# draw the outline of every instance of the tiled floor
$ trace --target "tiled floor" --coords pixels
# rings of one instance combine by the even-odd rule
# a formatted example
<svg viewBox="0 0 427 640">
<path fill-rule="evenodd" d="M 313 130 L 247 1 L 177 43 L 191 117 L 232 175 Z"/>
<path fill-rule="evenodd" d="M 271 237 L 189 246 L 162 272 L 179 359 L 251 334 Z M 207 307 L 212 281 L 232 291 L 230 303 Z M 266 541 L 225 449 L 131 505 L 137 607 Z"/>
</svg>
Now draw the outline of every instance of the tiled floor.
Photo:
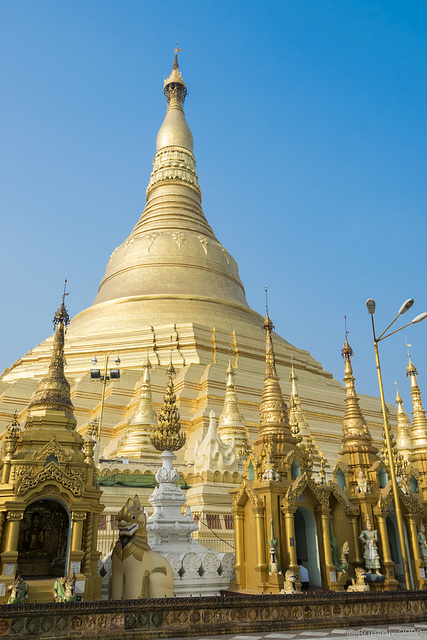
<svg viewBox="0 0 427 640">
<path fill-rule="evenodd" d="M 245 634 L 234 634 L 214 636 L 194 636 L 193 640 L 348 640 L 352 638 L 356 640 L 427 640 L 427 623 L 414 623 L 409 624 L 382 626 L 337 628 L 310 630 L 262 632 Z M 166 640 L 182 640 L 182 638 L 170 638 Z"/>
</svg>

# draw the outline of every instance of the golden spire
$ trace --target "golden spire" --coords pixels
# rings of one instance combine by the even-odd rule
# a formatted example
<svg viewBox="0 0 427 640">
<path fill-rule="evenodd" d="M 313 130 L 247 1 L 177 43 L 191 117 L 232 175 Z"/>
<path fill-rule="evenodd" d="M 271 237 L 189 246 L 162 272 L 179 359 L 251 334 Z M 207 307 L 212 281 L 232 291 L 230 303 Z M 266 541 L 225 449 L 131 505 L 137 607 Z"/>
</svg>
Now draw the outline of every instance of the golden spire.
<svg viewBox="0 0 427 640">
<path fill-rule="evenodd" d="M 349 343 L 346 330 L 346 339 L 341 353 L 345 361 L 345 372 L 344 381 L 346 389 L 345 410 L 345 415 L 343 423 L 343 439 L 354 439 L 372 442 L 372 439 L 369 432 L 359 404 L 359 400 L 356 394 L 355 385 L 355 380 L 352 369 L 351 358 L 354 354 L 352 349 Z"/>
<path fill-rule="evenodd" d="M 146 360 L 143 366 L 144 371 L 143 375 L 143 379 L 141 387 L 140 398 L 137 409 L 129 424 L 133 425 L 155 425 L 157 422 L 157 418 L 152 401 L 151 380 L 151 372 L 152 366 L 150 361 L 148 351 Z"/>
<path fill-rule="evenodd" d="M 151 381 L 151 364 L 148 353 L 143 368 L 143 379 L 141 387 L 139 402 L 126 430 L 125 434 L 119 442 L 115 453 L 116 457 L 137 458 L 143 459 L 146 464 L 158 463 L 158 454 L 151 443 L 150 438 L 153 429 L 157 423 L 157 416 L 152 402 Z"/>
<path fill-rule="evenodd" d="M 299 438 L 304 441 L 311 440 L 311 436 L 306 419 L 302 410 L 297 384 L 298 380 L 298 377 L 295 372 L 293 361 L 292 364 L 291 373 L 289 377 L 291 384 L 291 391 L 289 413 L 289 420 L 291 427 L 297 426 L 298 428 L 297 434 L 299 434 Z"/>
<path fill-rule="evenodd" d="M 139 325 L 137 308 L 143 313 L 147 323 L 151 325 L 153 315 L 167 318 L 163 324 L 171 323 L 169 300 L 173 302 L 174 312 L 181 318 L 194 319 L 195 308 L 202 306 L 211 323 L 218 313 L 221 318 L 227 316 L 223 306 L 231 303 L 233 318 L 238 311 L 247 314 L 253 324 L 259 321 L 247 305 L 244 288 L 239 276 L 236 262 L 218 241 L 203 212 L 200 189 L 193 152 L 193 139 L 182 108 L 187 87 L 181 77 L 176 58 L 171 75 L 165 82 L 164 91 L 169 105 L 157 137 L 157 149 L 146 194 L 146 207 L 129 237 L 112 254 L 92 308 L 106 301 L 116 301 L 131 320 Z M 107 313 L 109 324 L 120 324 L 120 314 L 114 312 L 115 306 Z M 118 333 L 130 330 L 128 326 L 117 329 Z M 96 309 L 91 308 L 91 313 L 98 313 Z M 159 307 L 159 299 L 164 301 Z"/>
<path fill-rule="evenodd" d="M 420 388 L 419 388 L 417 379 L 418 371 L 412 362 L 408 351 L 409 362 L 406 371 L 407 376 L 410 377 L 411 391 L 413 406 L 412 434 L 411 435 L 413 448 L 424 447 L 427 445 L 427 423 L 426 412 L 423 407 Z"/>
<path fill-rule="evenodd" d="M 181 448 L 185 444 L 186 438 L 185 434 L 181 432 L 180 418 L 176 404 L 176 396 L 174 390 L 173 378 L 175 374 L 175 370 L 173 366 L 172 357 L 167 372 L 168 379 L 167 388 L 164 398 L 164 405 L 158 417 L 158 424 L 151 434 L 150 438 L 153 445 L 158 451 L 175 451 Z"/>
<path fill-rule="evenodd" d="M 230 444 L 234 438 L 236 451 L 239 451 L 242 447 L 246 447 L 249 439 L 244 419 L 239 407 L 235 385 L 235 373 L 230 359 L 226 374 L 226 390 L 223 408 L 219 420 L 218 433 L 223 441 Z"/>
<path fill-rule="evenodd" d="M 397 407 L 398 424 L 396 441 L 397 449 L 401 452 L 405 459 L 408 459 L 412 449 L 411 436 L 411 431 L 406 414 L 403 408 L 403 400 L 398 392 L 397 382 L 395 382 L 396 388 L 396 396 L 395 400 Z"/>
<path fill-rule="evenodd" d="M 272 339 L 272 331 L 274 327 L 267 310 L 265 319 L 263 324 L 263 328 L 266 332 L 266 367 L 264 381 L 264 385 L 260 407 L 260 422 L 261 426 L 269 423 L 273 423 L 289 429 L 289 424 L 287 410 L 287 406 L 283 398 L 278 376 L 276 371 L 275 360 L 275 356 Z"/>
<path fill-rule="evenodd" d="M 53 321 L 53 325 L 56 330 L 54 337 L 51 359 L 48 372 L 45 377 L 41 380 L 35 393 L 29 405 L 30 411 L 45 409 L 49 409 L 59 411 L 63 411 L 69 415 L 73 415 L 73 406 L 70 395 L 70 386 L 64 374 L 64 329 L 69 323 L 69 316 L 65 306 L 65 296 L 69 294 L 64 291 L 62 303 L 55 314 Z"/>
<path fill-rule="evenodd" d="M 164 87 L 163 92 L 165 96 L 168 107 L 165 119 L 158 133 L 156 144 L 156 148 L 157 152 L 166 147 L 176 146 L 184 148 L 191 152 L 193 151 L 193 138 L 185 118 L 183 107 L 187 93 L 187 86 L 182 77 L 179 68 L 177 54 L 179 50 L 175 47 L 175 57 L 172 71 L 168 78 L 164 80 Z"/>
</svg>

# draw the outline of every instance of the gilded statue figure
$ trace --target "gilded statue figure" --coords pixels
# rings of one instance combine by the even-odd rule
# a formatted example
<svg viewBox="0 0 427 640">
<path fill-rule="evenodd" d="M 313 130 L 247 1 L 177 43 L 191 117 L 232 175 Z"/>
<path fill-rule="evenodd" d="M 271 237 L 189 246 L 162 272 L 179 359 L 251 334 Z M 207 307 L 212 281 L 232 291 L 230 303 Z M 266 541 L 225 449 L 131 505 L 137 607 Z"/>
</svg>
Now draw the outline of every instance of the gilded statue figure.
<svg viewBox="0 0 427 640">
<path fill-rule="evenodd" d="M 381 575 L 380 568 L 380 560 L 378 550 L 378 540 L 377 531 L 372 529 L 372 525 L 368 515 L 366 523 L 366 529 L 360 534 L 359 538 L 364 546 L 364 554 L 365 566 L 367 573 L 371 573 L 374 569 L 376 574 Z"/>
<path fill-rule="evenodd" d="M 421 559 L 426 562 L 427 562 L 427 541 L 425 533 L 425 526 L 421 523 L 418 530 L 418 540 L 420 549 Z"/>
<path fill-rule="evenodd" d="M 26 555 L 34 555 L 43 552 L 45 545 L 45 532 L 42 523 L 40 513 L 37 511 L 32 514 L 30 527 L 24 532 L 24 547 Z"/>
<path fill-rule="evenodd" d="M 358 476 L 356 479 L 357 483 L 356 492 L 359 493 L 370 493 L 370 488 L 368 484 L 366 476 L 363 470 L 359 471 Z"/>
</svg>

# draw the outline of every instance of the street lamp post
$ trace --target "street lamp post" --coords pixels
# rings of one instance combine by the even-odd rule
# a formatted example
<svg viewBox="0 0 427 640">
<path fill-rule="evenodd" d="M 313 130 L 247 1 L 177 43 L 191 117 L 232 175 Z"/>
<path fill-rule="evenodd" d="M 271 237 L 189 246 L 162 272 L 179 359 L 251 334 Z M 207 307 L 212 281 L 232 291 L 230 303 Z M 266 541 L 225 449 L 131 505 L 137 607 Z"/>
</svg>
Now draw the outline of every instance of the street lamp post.
<svg viewBox="0 0 427 640">
<path fill-rule="evenodd" d="M 100 411 L 100 415 L 98 427 L 98 441 L 100 441 L 101 435 L 101 431 L 104 407 L 106 384 L 110 379 L 113 380 L 120 378 L 120 369 L 116 368 L 114 369 L 110 369 L 110 375 L 108 375 L 108 367 L 109 359 L 111 354 L 107 354 L 105 358 L 105 363 L 104 372 L 102 376 L 100 369 L 90 369 L 90 375 L 92 380 L 98 380 L 102 382 L 101 407 Z M 121 361 L 118 355 L 115 360 L 115 364 L 118 366 Z M 92 364 L 95 365 L 97 364 L 97 359 L 95 355 L 92 359 Z"/>
<path fill-rule="evenodd" d="M 416 317 L 409 323 L 390 333 L 387 332 L 398 318 L 409 310 L 414 303 L 413 299 L 406 300 L 402 305 L 397 315 L 394 319 L 381 334 L 379 337 L 376 337 L 374 321 L 374 316 L 376 304 L 374 300 L 370 298 L 366 303 L 367 309 L 371 316 L 375 356 L 378 378 L 386 444 L 388 458 L 394 499 L 395 511 L 399 536 L 399 540 L 404 571 L 406 588 L 411 590 L 411 584 L 409 566 L 405 543 L 405 539 L 403 518 L 401 510 L 394 464 L 391 437 L 387 417 L 382 378 L 379 355 L 378 343 L 382 340 L 407 327 L 412 324 L 419 322 L 427 318 L 427 313 L 423 313 Z"/>
</svg>

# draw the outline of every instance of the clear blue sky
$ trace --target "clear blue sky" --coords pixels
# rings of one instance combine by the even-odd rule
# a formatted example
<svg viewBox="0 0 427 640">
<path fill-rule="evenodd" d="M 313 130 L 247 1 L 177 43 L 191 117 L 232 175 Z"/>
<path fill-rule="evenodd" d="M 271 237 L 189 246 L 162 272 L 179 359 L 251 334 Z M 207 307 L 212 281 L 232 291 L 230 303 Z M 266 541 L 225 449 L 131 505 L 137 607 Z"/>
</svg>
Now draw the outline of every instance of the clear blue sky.
<svg viewBox="0 0 427 640">
<path fill-rule="evenodd" d="M 127 237 L 143 209 L 158 128 L 164 117 L 163 79 L 171 70 L 175 41 L 181 46 L 180 67 L 189 90 L 185 111 L 194 139 L 205 214 L 221 242 L 237 260 L 250 305 L 263 314 L 265 283 L 269 286 L 270 311 L 278 332 L 298 347 L 306 349 L 340 380 L 344 376 L 340 352 L 344 338 L 344 318 L 347 314 L 358 393 L 378 394 L 369 317 L 364 306 L 367 297 L 377 298 L 377 328 L 384 328 L 404 299 L 414 296 L 416 304 L 410 318 L 427 309 L 426 264 L 426 182 L 427 8 L 426 1 L 320 0 L 164 2 L 90 0 L 3 0 L 0 4 L 1 240 L 1 370 L 49 335 L 65 277 L 70 281 L 69 309 L 72 316 L 91 304 L 112 250 Z M 405 371 L 407 360 L 404 332 L 384 343 L 381 351 L 387 401 L 394 400 L 396 378 L 408 412 L 412 409 Z M 427 407 L 427 321 L 406 331 Z"/>
</svg>

